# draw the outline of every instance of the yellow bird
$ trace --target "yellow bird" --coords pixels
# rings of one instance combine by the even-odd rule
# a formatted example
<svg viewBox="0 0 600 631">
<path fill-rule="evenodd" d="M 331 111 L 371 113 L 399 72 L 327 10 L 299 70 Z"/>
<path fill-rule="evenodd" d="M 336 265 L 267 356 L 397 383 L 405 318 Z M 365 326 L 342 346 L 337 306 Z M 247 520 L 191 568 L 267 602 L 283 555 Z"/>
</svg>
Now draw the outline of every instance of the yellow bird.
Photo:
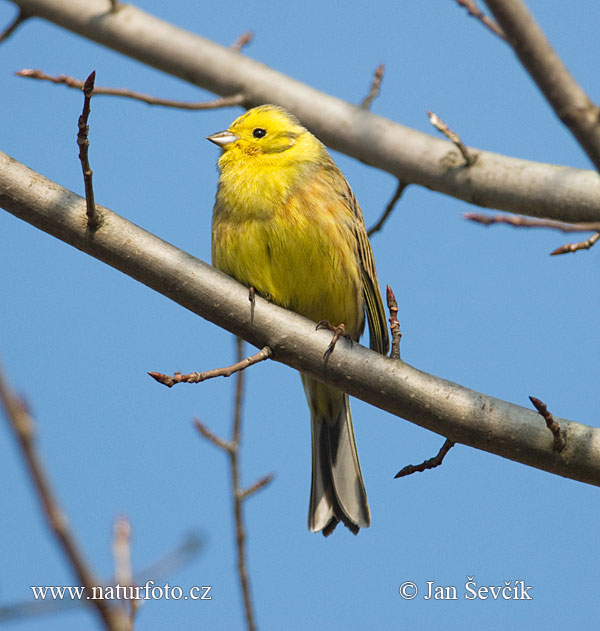
<svg viewBox="0 0 600 631">
<path fill-rule="evenodd" d="M 385 354 L 388 348 L 387 325 L 373 257 L 361 211 L 349 185 L 322 143 L 285 110 L 272 104 L 248 110 L 226 130 L 207 137 L 223 150 L 218 162 L 220 173 L 212 226 L 212 260 L 214 266 L 246 285 L 268 300 L 317 322 L 326 321 L 336 326 L 343 324 L 346 333 L 357 341 L 364 328 L 366 310 L 372 349 Z M 348 394 L 305 375 L 301 375 L 311 414 L 312 442 L 312 478 L 308 524 L 310 530 L 329 536 L 340 520 L 356 535 L 360 527 L 370 526 L 370 512 L 356 448 Z"/>
</svg>

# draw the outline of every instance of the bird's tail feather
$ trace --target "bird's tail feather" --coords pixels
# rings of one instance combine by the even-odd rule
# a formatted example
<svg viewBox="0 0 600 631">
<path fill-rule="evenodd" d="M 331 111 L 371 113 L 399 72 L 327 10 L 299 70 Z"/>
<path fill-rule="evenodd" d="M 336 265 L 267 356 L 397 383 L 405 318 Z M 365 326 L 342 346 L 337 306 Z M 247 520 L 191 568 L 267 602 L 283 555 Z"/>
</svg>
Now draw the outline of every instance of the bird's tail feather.
<svg viewBox="0 0 600 631">
<path fill-rule="evenodd" d="M 370 512 L 356 448 L 348 394 L 304 376 L 302 377 L 311 412 L 312 454 L 312 480 L 308 524 L 310 530 L 315 532 L 322 531 L 325 536 L 329 535 L 341 520 L 355 535 L 363 527 L 370 526 Z"/>
</svg>

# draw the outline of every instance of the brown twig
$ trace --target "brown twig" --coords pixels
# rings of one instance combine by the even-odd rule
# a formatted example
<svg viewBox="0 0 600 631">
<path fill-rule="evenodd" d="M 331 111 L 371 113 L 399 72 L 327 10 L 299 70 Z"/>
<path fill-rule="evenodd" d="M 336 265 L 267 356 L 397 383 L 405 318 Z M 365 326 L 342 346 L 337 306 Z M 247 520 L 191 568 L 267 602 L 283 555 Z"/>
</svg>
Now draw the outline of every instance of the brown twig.
<svg viewBox="0 0 600 631">
<path fill-rule="evenodd" d="M 119 1 L 117 0 L 110 0 L 111 7 L 111 11 L 112 13 L 116 13 L 121 7 L 121 5 Z"/>
<path fill-rule="evenodd" d="M 267 474 L 258 480 L 249 487 L 245 489 L 241 492 L 241 499 L 244 500 L 257 492 L 265 487 L 274 480 L 274 474 Z"/>
<path fill-rule="evenodd" d="M 31 15 L 21 8 L 18 13 L 14 19 L 0 34 L 0 43 L 1 43 L 10 37 L 21 24 L 31 17 Z"/>
<path fill-rule="evenodd" d="M 254 36 L 251 31 L 247 31 L 239 36 L 236 40 L 230 47 L 237 52 L 240 52 L 245 46 L 249 45 L 252 41 Z"/>
<path fill-rule="evenodd" d="M 237 376 L 232 436 L 229 441 L 222 439 L 197 419 L 194 422 L 201 435 L 228 454 L 230 461 L 232 490 L 236 540 L 238 573 L 244 604 L 247 625 L 248 631 L 254 631 L 256 627 L 250 592 L 250 587 L 247 569 L 246 550 L 246 537 L 243 516 L 243 501 L 268 484 L 273 478 L 272 474 L 263 477 L 246 489 L 242 489 L 240 479 L 240 470 L 239 466 L 241 437 L 242 409 L 244 386 L 244 372 L 238 368 Z M 236 338 L 238 362 L 233 366 L 237 366 L 247 361 L 243 359 L 243 340 Z"/>
<path fill-rule="evenodd" d="M 469 15 L 477 19 L 490 30 L 499 37 L 506 41 L 505 34 L 501 27 L 481 10 L 476 3 L 475 0 L 456 0 L 458 5 L 466 9 Z"/>
<path fill-rule="evenodd" d="M 402 477 L 407 476 L 416 472 L 421 472 L 440 466 L 449 451 L 456 443 L 447 438 L 436 456 L 429 459 L 418 465 L 407 465 L 394 476 L 395 479 Z"/>
<path fill-rule="evenodd" d="M 222 376 L 228 377 L 253 365 L 271 358 L 273 354 L 269 346 L 265 346 L 256 353 L 228 367 L 219 368 L 204 372 L 194 372 L 186 374 L 175 372 L 172 376 L 157 372 L 148 372 L 148 375 L 167 387 L 171 387 L 178 383 L 198 383 L 213 378 Z"/>
<path fill-rule="evenodd" d="M 389 320 L 392 339 L 390 358 L 400 360 L 400 342 L 402 336 L 399 323 L 397 316 L 398 312 L 398 305 L 393 291 L 389 285 L 386 288 L 386 298 L 390 316 Z"/>
<path fill-rule="evenodd" d="M 552 220 L 534 218 L 515 215 L 488 215 L 483 213 L 473 212 L 467 212 L 462 214 L 464 218 L 487 226 L 494 224 L 506 224 L 515 227 L 538 228 L 546 228 L 558 230 L 567 233 L 571 232 L 598 231 L 587 239 L 576 243 L 569 243 L 561 246 L 550 253 L 551 256 L 574 252 L 585 249 L 590 249 L 600 238 L 600 222 L 570 223 L 559 222 Z"/>
<path fill-rule="evenodd" d="M 369 237 L 381 230 L 394 209 L 402 194 L 407 185 L 407 183 L 398 180 L 398 184 L 395 192 L 390 201 L 389 201 L 380 217 L 372 227 L 368 229 L 367 233 Z"/>
<path fill-rule="evenodd" d="M 131 628 L 122 611 L 109 605 L 107 601 L 101 598 L 93 598 L 95 587 L 101 584 L 88 566 L 69 527 L 68 520 L 58 504 L 35 446 L 35 424 L 24 403 L 10 388 L 0 369 L 0 399 L 10 427 L 16 438 L 38 496 L 48 526 L 58 541 L 70 563 L 80 585 L 84 587 L 90 602 L 96 609 L 106 628 L 115 631 L 123 631 Z"/>
<path fill-rule="evenodd" d="M 600 232 L 596 232 L 591 236 L 588 239 L 574 243 L 568 243 L 555 249 L 555 250 L 550 253 L 551 256 L 559 255 L 567 253 L 572 253 L 581 250 L 586 249 L 590 249 L 600 238 Z"/>
<path fill-rule="evenodd" d="M 430 111 L 427 111 L 430 123 L 439 131 L 452 141 L 462 154 L 467 166 L 471 166 L 475 161 L 477 157 L 477 153 L 474 153 L 463 144 L 458 134 L 450 129 L 446 123 L 434 113 Z"/>
<path fill-rule="evenodd" d="M 79 147 L 79 158 L 81 163 L 84 180 L 86 203 L 86 209 L 88 224 L 88 229 L 93 232 L 99 227 L 99 219 L 95 203 L 92 179 L 94 175 L 89 163 L 89 138 L 88 140 L 89 129 L 88 120 L 90 112 L 90 102 L 94 87 L 95 77 L 95 70 L 88 77 L 85 82 L 82 89 L 84 94 L 84 103 L 82 113 L 78 120 L 78 126 L 77 143 Z"/>
<path fill-rule="evenodd" d="M 561 431 L 560 424 L 556 421 L 544 402 L 537 398 L 532 396 L 528 396 L 531 402 L 539 413 L 544 419 L 548 428 L 553 434 L 554 441 L 553 450 L 559 453 L 564 449 L 566 442 L 564 437 Z"/>
<path fill-rule="evenodd" d="M 127 517 L 121 516 L 115 520 L 113 542 L 113 553 L 115 564 L 115 569 L 114 584 L 125 587 L 133 587 L 134 585 L 131 558 L 131 525 Z M 128 609 L 128 618 L 132 630 L 137 611 L 144 601 L 136 598 L 126 598 L 122 604 Z"/>
<path fill-rule="evenodd" d="M 462 218 L 486 225 L 499 224 L 507 224 L 516 227 L 547 228 L 559 230 L 566 233 L 573 232 L 600 231 L 600 222 L 569 223 L 546 219 L 540 219 L 516 215 L 489 215 L 477 212 L 464 212 Z"/>
<path fill-rule="evenodd" d="M 113 96 L 132 99 L 143 102 L 147 104 L 189 110 L 208 110 L 234 106 L 244 104 L 244 94 L 236 94 L 226 97 L 221 97 L 211 101 L 195 102 L 186 102 L 160 98 L 136 92 L 123 88 L 94 87 L 93 96 Z M 55 84 L 61 84 L 74 89 L 83 89 L 84 82 L 66 75 L 52 76 L 45 74 L 42 70 L 32 69 L 24 69 L 14 73 L 18 76 L 34 79 L 48 81 Z"/>
<path fill-rule="evenodd" d="M 384 64 L 379 64 L 375 70 L 368 95 L 361 101 L 360 107 L 365 110 L 369 110 L 373 102 L 378 96 L 380 92 L 382 80 L 384 75 L 385 69 Z"/>
</svg>

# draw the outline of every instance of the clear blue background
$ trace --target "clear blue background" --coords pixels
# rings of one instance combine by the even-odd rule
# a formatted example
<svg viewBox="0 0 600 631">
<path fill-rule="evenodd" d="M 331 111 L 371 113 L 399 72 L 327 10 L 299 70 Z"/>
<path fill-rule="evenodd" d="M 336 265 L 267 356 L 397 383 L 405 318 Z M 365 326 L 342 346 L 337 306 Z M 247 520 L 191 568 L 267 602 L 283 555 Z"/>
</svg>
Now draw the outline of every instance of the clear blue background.
<svg viewBox="0 0 600 631">
<path fill-rule="evenodd" d="M 311 458 L 308 413 L 297 373 L 277 363 L 264 363 L 248 372 L 242 471 L 245 485 L 272 471 L 277 477 L 271 486 L 246 503 L 249 567 L 260 629 L 589 628 L 598 621 L 598 489 L 458 445 L 441 468 L 397 481 L 392 477 L 403 466 L 435 455 L 443 438 L 353 400 L 356 436 L 373 516 L 373 526 L 354 537 L 342 528 L 327 540 L 306 530 Z M 233 361 L 233 338 L 124 275 L 0 211 L 0 354 L 13 385 L 26 395 L 38 420 L 39 448 L 61 502 L 91 563 L 102 577 L 112 575 L 111 530 L 116 515 L 128 514 L 133 526 L 133 559 L 136 569 L 151 563 L 193 530 L 205 538 L 203 554 L 167 579 L 174 586 L 213 585 L 211 602 L 154 601 L 141 608 L 136 630 L 243 628 L 243 615 L 235 568 L 234 539 L 226 457 L 198 436 L 190 420 L 196 415 L 222 436 L 229 433 L 234 381 L 220 380 L 168 390 L 151 381 L 145 371 L 206 370 Z M 531 393 L 545 400 L 555 414 L 593 425 L 598 423 L 599 290 L 600 249 L 554 258 L 547 254 L 570 237 L 554 232 L 479 227 L 460 218 L 468 204 L 411 186 L 384 231 L 372 239 L 381 284 L 394 287 L 400 306 L 403 358 L 416 367 L 525 406 Z M 353 103 L 365 97 L 376 64 L 387 64 L 381 93 L 372 111 L 432 134 L 425 112 L 432 109 L 473 146 L 527 159 L 590 168 L 586 157 L 552 113 L 507 46 L 451 2 L 307 2 L 301 6 L 272 1 L 212 3 L 139 1 L 139 7 L 227 46 L 248 29 L 256 35 L 245 53 L 269 66 Z M 97 201 L 203 260 L 210 260 L 210 228 L 218 150 L 203 138 L 226 127 L 241 109 L 189 113 L 100 96 L 92 101 L 90 138 Z M 84 78 L 95 68 L 98 86 L 126 87 L 170 98 L 201 100 L 211 95 L 37 19 L 30 21 L 0 47 L 0 149 L 80 195 L 83 187 L 74 136 L 83 98 L 77 91 L 12 76 L 26 66 Z M 71 585 L 76 582 L 46 527 L 13 438 L 0 423 L 0 606 L 30 598 L 29 585 Z M 582 0 L 574 6 L 531 0 L 529 5 L 563 59 L 594 100 L 598 100 L 598 2 Z M 396 187 L 392 177 L 335 154 L 372 225 Z M 465 601 L 463 588 L 468 576 L 492 587 L 520 579 L 533 587 L 531 601 Z M 92 613 L 80 610 L 12 623 L 14 631 L 92 628 Z M 406 580 L 459 586 L 458 601 L 401 600 L 397 587 Z M 0 23 L 7 24 L 15 13 L 11 2 L 1 2 Z"/>
</svg>

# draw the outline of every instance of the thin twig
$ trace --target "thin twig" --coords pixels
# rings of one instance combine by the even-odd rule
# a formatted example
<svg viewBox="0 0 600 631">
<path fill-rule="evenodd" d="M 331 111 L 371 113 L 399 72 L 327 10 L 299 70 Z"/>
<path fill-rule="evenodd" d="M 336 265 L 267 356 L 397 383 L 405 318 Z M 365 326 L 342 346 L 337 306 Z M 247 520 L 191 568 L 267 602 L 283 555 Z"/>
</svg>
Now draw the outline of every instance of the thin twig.
<svg viewBox="0 0 600 631">
<path fill-rule="evenodd" d="M 254 35 L 250 30 L 241 34 L 231 46 L 234 51 L 239 52 L 246 46 L 252 42 Z"/>
<path fill-rule="evenodd" d="M 109 605 L 107 601 L 101 598 L 94 598 L 94 587 L 101 584 L 88 566 L 69 527 L 68 519 L 59 506 L 35 446 L 35 424 L 22 400 L 9 388 L 0 368 L 0 399 L 10 427 L 16 438 L 38 496 L 48 526 L 58 541 L 70 563 L 80 585 L 84 587 L 90 602 L 96 609 L 106 628 L 115 631 L 123 631 L 131 628 L 122 611 Z"/>
<path fill-rule="evenodd" d="M 559 453 L 564 449 L 566 443 L 561 431 L 560 424 L 556 421 L 544 402 L 537 398 L 532 396 L 528 396 L 531 402 L 539 413 L 544 419 L 548 428 L 553 434 L 554 441 L 553 450 Z"/>
<path fill-rule="evenodd" d="M 600 222 L 570 223 L 558 222 L 553 220 L 539 219 L 515 215 L 505 215 L 499 214 L 493 216 L 475 212 L 467 212 L 462 214 L 464 218 L 484 225 L 501 224 L 506 224 L 515 227 L 538 228 L 546 228 L 558 230 L 566 233 L 575 232 L 592 231 L 590 230 L 598 231 L 587 239 L 576 243 L 568 243 L 557 248 L 549 254 L 552 256 L 575 252 L 584 249 L 590 249 L 600 238 Z"/>
<path fill-rule="evenodd" d="M 482 11 L 478 6 L 474 0 L 456 0 L 457 4 L 465 8 L 469 15 L 479 20 L 479 21 L 496 35 L 504 40 L 507 40 L 504 32 L 499 25 Z"/>
<path fill-rule="evenodd" d="M 446 123 L 441 118 L 431 111 L 427 111 L 430 123 L 439 131 L 452 141 L 462 154 L 467 166 L 471 166 L 475 161 L 477 157 L 477 153 L 474 153 L 463 144 L 458 134 L 450 129 Z"/>
<path fill-rule="evenodd" d="M 242 411 L 245 375 L 244 371 L 239 371 L 237 375 L 232 441 L 235 448 L 230 452 L 232 481 L 236 530 L 236 536 L 238 563 L 238 571 L 244 602 L 248 630 L 252 631 L 256 629 L 248 576 L 245 544 L 246 536 L 243 518 L 243 494 L 240 483 L 239 460 L 239 451 L 241 436 Z M 238 337 L 236 343 L 238 364 L 243 359 L 244 343 L 242 339 Z"/>
<path fill-rule="evenodd" d="M 390 328 L 392 339 L 390 358 L 400 360 L 400 343 L 402 335 L 399 323 L 397 316 L 398 312 L 398 305 L 393 291 L 389 285 L 386 288 L 386 299 L 390 315 L 389 321 L 390 323 Z"/>
<path fill-rule="evenodd" d="M 243 500 L 247 499 L 249 497 L 265 487 L 272 482 L 275 476 L 271 473 L 264 476 L 258 480 L 250 486 L 241 492 L 240 498 Z"/>
<path fill-rule="evenodd" d="M 235 447 L 232 442 L 227 441 L 223 439 L 218 436 L 203 423 L 199 419 L 195 418 L 193 422 L 196 428 L 201 434 L 205 438 L 216 446 L 224 451 L 229 454 L 230 454 L 234 451 Z"/>
<path fill-rule="evenodd" d="M 240 93 L 225 97 L 221 97 L 210 101 L 196 102 L 186 102 L 156 97 L 122 88 L 94 87 L 93 96 L 113 96 L 132 99 L 148 104 L 187 110 L 209 110 L 240 105 L 244 103 L 245 97 Z M 42 70 L 32 69 L 24 69 L 14 73 L 18 76 L 34 79 L 48 81 L 55 84 L 61 84 L 74 89 L 82 89 L 85 82 L 66 75 L 52 76 L 45 74 Z"/>
<path fill-rule="evenodd" d="M 380 217 L 372 227 L 368 229 L 367 233 L 369 237 L 381 230 L 394 209 L 396 204 L 402 196 L 403 192 L 407 185 L 407 183 L 398 180 L 398 184 L 395 192 L 390 201 L 389 201 Z"/>
<path fill-rule="evenodd" d="M 559 255 L 567 253 L 572 253 L 581 250 L 586 249 L 590 249 L 600 238 L 600 232 L 596 232 L 591 236 L 588 239 L 574 243 L 568 243 L 555 249 L 555 250 L 550 253 L 551 256 Z"/>
<path fill-rule="evenodd" d="M 88 223 L 88 229 L 93 232 L 99 227 L 99 219 L 95 203 L 92 179 L 94 175 L 89 163 L 89 138 L 88 140 L 89 129 L 88 120 L 90 112 L 90 102 L 94 87 L 95 77 L 95 70 L 88 77 L 85 82 L 82 89 L 84 94 L 84 103 L 82 113 L 78 120 L 78 126 L 77 143 L 79 147 L 79 158 L 81 163 L 84 180 L 86 203 L 86 211 Z"/>
<path fill-rule="evenodd" d="M 134 585 L 131 558 L 131 525 L 127 517 L 121 516 L 115 520 L 113 542 L 113 553 L 115 564 L 115 569 L 114 584 L 125 587 L 133 587 Z M 126 598 L 122 603 L 125 609 L 128 610 L 128 616 L 131 628 L 133 629 L 134 620 L 139 607 L 144 603 L 143 599 L 131 598 Z"/>
<path fill-rule="evenodd" d="M 171 387 L 178 383 L 198 383 L 213 378 L 222 376 L 228 377 L 253 365 L 269 359 L 273 354 L 269 346 L 265 346 L 255 354 L 227 367 L 219 368 L 204 372 L 195 372 L 184 374 L 177 372 L 172 375 L 155 372 L 148 372 L 148 375 L 167 387 Z"/>
<path fill-rule="evenodd" d="M 403 477 L 417 472 L 421 472 L 440 466 L 449 450 L 456 444 L 448 438 L 446 440 L 436 456 L 429 459 L 418 465 L 407 465 L 397 473 L 394 477 L 397 478 Z"/>
<path fill-rule="evenodd" d="M 384 76 L 385 68 L 384 64 L 379 64 L 375 70 L 368 95 L 364 98 L 360 105 L 361 108 L 365 110 L 369 110 L 373 102 L 378 96 L 380 92 L 382 80 Z"/>
<path fill-rule="evenodd" d="M 591 222 L 569 223 L 546 219 L 540 219 L 516 215 L 505 215 L 501 214 L 493 215 L 489 215 L 477 212 L 464 212 L 462 218 L 486 225 L 499 224 L 507 224 L 516 227 L 539 228 L 546 228 L 558 230 L 566 233 L 575 232 L 600 231 L 600 222 Z"/>
<path fill-rule="evenodd" d="M 20 9 L 18 13 L 14 19 L 0 34 L 0 44 L 4 41 L 9 38 L 18 27 L 29 18 L 32 16 L 23 9 Z"/>
</svg>

